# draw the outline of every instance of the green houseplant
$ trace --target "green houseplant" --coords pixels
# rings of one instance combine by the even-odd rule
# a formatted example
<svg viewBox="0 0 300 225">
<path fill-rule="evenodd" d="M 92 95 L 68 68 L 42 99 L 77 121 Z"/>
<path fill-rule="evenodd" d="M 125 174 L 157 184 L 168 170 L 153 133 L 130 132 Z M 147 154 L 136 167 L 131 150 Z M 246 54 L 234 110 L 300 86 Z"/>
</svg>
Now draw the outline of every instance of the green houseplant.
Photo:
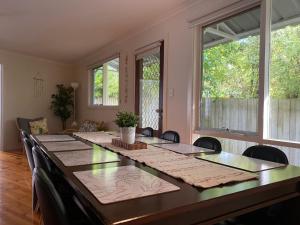
<svg viewBox="0 0 300 225">
<path fill-rule="evenodd" d="M 116 118 L 115 123 L 119 126 L 120 130 L 121 138 L 122 141 L 129 144 L 133 144 L 135 141 L 135 139 L 136 127 L 139 121 L 139 120 L 138 116 L 131 112 L 118 112 L 116 116 Z"/>
<path fill-rule="evenodd" d="M 73 91 L 72 87 L 66 87 L 62 84 L 58 84 L 57 86 L 56 84 L 57 89 L 57 93 L 52 95 L 51 98 L 52 99 L 51 104 L 51 109 L 53 110 L 54 114 L 60 118 L 62 122 L 62 127 L 64 131 L 66 127 L 66 122 L 68 118 L 72 115 L 73 105 L 74 104 L 73 99 Z"/>
</svg>

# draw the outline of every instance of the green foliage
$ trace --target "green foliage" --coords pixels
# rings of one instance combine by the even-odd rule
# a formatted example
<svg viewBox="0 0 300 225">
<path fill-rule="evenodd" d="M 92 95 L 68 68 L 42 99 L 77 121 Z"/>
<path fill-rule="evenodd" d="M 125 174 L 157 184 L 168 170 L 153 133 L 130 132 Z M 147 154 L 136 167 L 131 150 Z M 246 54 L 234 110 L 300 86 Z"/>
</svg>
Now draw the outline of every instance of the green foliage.
<svg viewBox="0 0 300 225">
<path fill-rule="evenodd" d="M 272 97 L 280 99 L 281 98 L 296 98 L 300 97 L 300 25 L 295 26 L 288 26 L 283 29 L 278 30 L 272 33 L 272 43 L 271 41 L 272 50 L 271 57 L 272 55 L 270 69 L 271 73 L 271 77 L 270 93 Z"/>
<path fill-rule="evenodd" d="M 58 84 L 60 85 L 56 85 L 58 93 L 51 96 L 52 101 L 51 102 L 51 108 L 56 116 L 60 117 L 62 124 L 63 129 L 65 129 L 65 124 L 67 119 L 71 116 L 73 108 L 73 89 L 70 87 L 66 87 L 62 84 Z"/>
<path fill-rule="evenodd" d="M 120 127 L 134 127 L 138 124 L 139 120 L 138 116 L 131 112 L 127 112 L 123 111 L 125 112 L 119 112 L 117 113 L 115 123 Z"/>
<path fill-rule="evenodd" d="M 119 72 L 108 66 L 108 96 L 112 98 L 113 97 L 118 97 L 119 95 Z M 97 99 L 101 99 L 103 96 L 103 68 L 102 66 L 97 69 L 94 70 L 94 98 Z"/>
<path fill-rule="evenodd" d="M 258 77 L 259 55 L 259 40 L 257 36 L 252 36 L 239 41 L 230 42 L 218 45 L 208 49 L 204 50 L 203 58 L 204 66 L 203 64 L 204 72 L 203 80 L 204 88 L 203 97 L 224 98 L 232 97 L 239 98 L 256 98 L 258 95 Z"/>
<path fill-rule="evenodd" d="M 103 94 L 103 67 L 99 68 L 101 69 L 95 69 L 94 72 L 94 87 L 93 85 L 94 91 L 94 98 L 97 99 L 102 98 Z"/>
<path fill-rule="evenodd" d="M 109 79 L 108 88 L 108 96 L 111 97 L 118 97 L 119 95 L 119 72 L 114 71 L 110 71 L 109 69 L 108 74 L 108 81 Z"/>
<path fill-rule="evenodd" d="M 212 98 L 258 98 L 259 70 L 259 36 L 250 36 L 240 40 L 225 43 L 214 46 L 203 51 L 203 97 Z M 288 26 L 278 30 L 272 31 L 271 55 L 270 70 L 270 96 L 273 98 L 296 98 L 300 96 L 300 25 L 295 26 Z"/>
<path fill-rule="evenodd" d="M 155 61 L 150 64 L 146 65 L 143 65 L 143 79 L 146 80 L 159 80 L 160 78 L 160 69 L 159 58 L 158 61 Z"/>
</svg>

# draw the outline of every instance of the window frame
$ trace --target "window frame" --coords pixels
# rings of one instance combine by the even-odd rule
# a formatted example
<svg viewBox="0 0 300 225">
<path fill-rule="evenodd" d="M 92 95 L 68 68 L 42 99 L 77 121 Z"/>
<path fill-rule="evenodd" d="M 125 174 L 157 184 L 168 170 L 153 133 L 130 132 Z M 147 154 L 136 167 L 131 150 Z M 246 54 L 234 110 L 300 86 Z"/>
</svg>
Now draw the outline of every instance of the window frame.
<svg viewBox="0 0 300 225">
<path fill-rule="evenodd" d="M 121 101 L 121 93 L 120 95 L 121 89 L 121 58 L 120 53 L 118 53 L 111 56 L 89 66 L 88 67 L 88 107 L 91 108 L 98 109 L 96 108 L 105 109 L 118 109 L 120 105 Z M 100 67 L 103 67 L 104 64 L 118 58 L 119 60 L 119 88 L 118 101 L 118 105 L 110 105 L 96 104 L 93 103 L 94 91 L 94 70 Z"/>
<path fill-rule="evenodd" d="M 194 99 L 192 108 L 193 116 L 193 128 L 192 133 L 200 135 L 205 135 L 250 142 L 255 142 L 259 144 L 266 144 L 273 145 L 296 148 L 300 148 L 300 142 L 296 142 L 287 140 L 276 140 L 269 138 L 268 134 L 269 130 L 269 72 L 269 60 L 271 44 L 270 37 L 271 36 L 272 0 L 251 0 L 249 1 L 236 3 L 215 12 L 211 14 L 192 21 L 190 22 L 192 27 L 194 27 L 194 74 L 193 99 Z M 253 9 L 259 7 L 260 7 L 260 45 L 259 56 L 260 60 L 259 65 L 259 87 L 258 108 L 257 129 L 257 133 L 240 131 L 230 131 L 218 129 L 209 129 L 201 128 L 200 124 L 201 106 L 203 61 L 202 57 L 203 51 L 203 30 L 206 26 Z"/>
</svg>

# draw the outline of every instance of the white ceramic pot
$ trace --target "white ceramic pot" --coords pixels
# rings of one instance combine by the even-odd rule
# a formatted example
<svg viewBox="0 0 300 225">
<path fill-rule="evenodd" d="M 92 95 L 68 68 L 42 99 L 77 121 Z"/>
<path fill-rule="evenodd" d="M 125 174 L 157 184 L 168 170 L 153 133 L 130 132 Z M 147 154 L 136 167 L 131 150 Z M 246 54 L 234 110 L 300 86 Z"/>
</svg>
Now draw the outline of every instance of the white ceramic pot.
<svg viewBox="0 0 300 225">
<path fill-rule="evenodd" d="M 120 127 L 120 137 L 123 142 L 129 144 L 133 144 L 135 143 L 135 139 L 136 127 Z"/>
</svg>

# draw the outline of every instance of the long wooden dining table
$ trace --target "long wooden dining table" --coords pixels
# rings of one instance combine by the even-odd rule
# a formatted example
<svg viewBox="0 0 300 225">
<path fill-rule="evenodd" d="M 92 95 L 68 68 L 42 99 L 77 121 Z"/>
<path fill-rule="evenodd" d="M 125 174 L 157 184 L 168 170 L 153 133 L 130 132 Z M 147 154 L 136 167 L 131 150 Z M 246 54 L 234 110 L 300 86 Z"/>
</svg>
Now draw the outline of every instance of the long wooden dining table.
<svg viewBox="0 0 300 225">
<path fill-rule="evenodd" d="M 228 184 L 204 189 L 195 187 L 150 167 L 119 154 L 112 152 L 108 149 L 75 136 L 75 140 L 84 142 L 92 148 L 88 151 L 103 152 L 107 152 L 118 160 L 113 162 L 71 166 L 65 166 L 57 156 L 54 151 L 49 151 L 44 143 L 34 136 L 33 137 L 35 141 L 61 171 L 66 179 L 74 190 L 82 205 L 94 213 L 101 223 L 107 225 L 129 225 L 138 224 L 161 225 L 169 225 L 214 224 L 225 219 L 237 216 L 265 207 L 281 202 L 285 207 L 286 211 L 285 215 L 286 224 L 291 225 L 300 225 L 300 217 L 298 211 L 300 204 L 300 168 L 292 165 L 265 170 L 254 173 L 258 175 L 258 179 Z M 180 188 L 179 190 L 170 192 L 106 204 L 101 203 L 91 192 L 73 173 L 81 171 L 95 171 L 99 169 L 121 167 L 119 166 L 134 166 L 166 181 Z"/>
</svg>

